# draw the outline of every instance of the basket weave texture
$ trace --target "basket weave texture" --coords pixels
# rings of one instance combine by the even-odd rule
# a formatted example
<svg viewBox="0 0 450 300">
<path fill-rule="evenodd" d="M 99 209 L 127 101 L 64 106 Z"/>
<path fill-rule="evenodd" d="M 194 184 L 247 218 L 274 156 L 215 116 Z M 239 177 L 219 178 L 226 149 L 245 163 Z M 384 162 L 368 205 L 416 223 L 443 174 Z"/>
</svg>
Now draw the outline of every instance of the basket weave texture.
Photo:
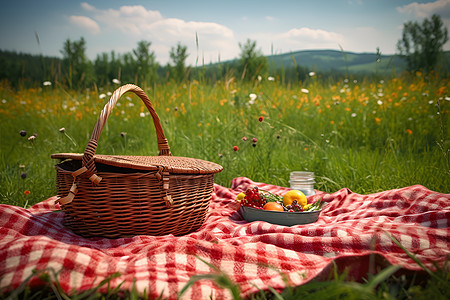
<svg viewBox="0 0 450 300">
<path fill-rule="evenodd" d="M 214 186 L 214 174 L 222 171 L 223 167 L 213 162 L 192 158 L 172 156 L 159 119 L 149 99 L 143 90 L 136 85 L 128 84 L 119 88 L 114 92 L 102 111 L 83 154 L 67 153 L 52 154 L 52 158 L 61 160 L 56 166 L 59 202 L 65 214 L 65 225 L 80 236 L 115 238 L 139 235 L 183 235 L 199 229 L 206 219 Z M 121 96 L 127 92 L 133 92 L 144 102 L 152 117 L 156 132 L 159 152 L 159 156 L 141 156 L 99 155 L 95 154 L 99 137 L 113 108 Z"/>
</svg>

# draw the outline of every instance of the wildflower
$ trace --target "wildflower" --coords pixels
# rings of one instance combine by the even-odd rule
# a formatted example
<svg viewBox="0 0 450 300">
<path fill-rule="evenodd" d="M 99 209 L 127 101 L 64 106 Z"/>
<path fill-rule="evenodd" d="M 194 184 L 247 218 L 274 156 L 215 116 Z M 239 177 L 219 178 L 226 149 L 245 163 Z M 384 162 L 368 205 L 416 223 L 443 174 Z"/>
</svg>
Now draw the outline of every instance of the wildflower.
<svg viewBox="0 0 450 300">
<path fill-rule="evenodd" d="M 242 137 L 243 142 L 244 141 L 247 141 L 247 137 L 243 136 L 245 137 Z"/>
<path fill-rule="evenodd" d="M 314 72 L 309 72 L 308 76 L 309 75 L 311 77 L 315 76 L 317 74 Z"/>
<path fill-rule="evenodd" d="M 252 140 L 253 143 L 256 143 L 257 142 L 257 138 L 255 136 Z"/>
<path fill-rule="evenodd" d="M 140 115 L 140 117 L 145 117 L 145 113 L 143 112 L 141 112 Z"/>
<path fill-rule="evenodd" d="M 26 172 L 22 172 L 21 174 L 21 178 L 24 179 L 27 177 L 27 173 Z"/>
<path fill-rule="evenodd" d="M 113 94 L 111 92 L 107 92 L 107 95 L 110 96 Z"/>
<path fill-rule="evenodd" d="M 445 99 L 446 101 L 450 101 L 450 97 L 446 96 Z"/>
<path fill-rule="evenodd" d="M 262 76 L 260 75 L 257 76 L 258 81 L 261 81 L 262 80 Z"/>
<path fill-rule="evenodd" d="M 29 190 L 25 190 L 24 193 L 25 195 L 29 195 L 30 193 L 30 191 Z"/>
<path fill-rule="evenodd" d="M 120 80 L 119 80 L 115 78 L 111 81 L 115 84 L 120 84 L 121 83 Z"/>
<path fill-rule="evenodd" d="M 99 95 L 99 99 L 102 99 L 106 97 L 106 95 L 102 93 L 102 94 Z"/>
<path fill-rule="evenodd" d="M 406 131 L 410 136 L 412 134 L 412 130 L 408 129 Z"/>
<path fill-rule="evenodd" d="M 2 103 L 4 104 L 8 102 L 7 101 L 6 99 L 2 99 Z"/>
<path fill-rule="evenodd" d="M 49 81 L 44 81 L 43 84 L 43 86 L 50 86 L 53 84 Z"/>
<path fill-rule="evenodd" d="M 380 100 L 378 100 L 377 103 L 378 105 L 382 105 L 384 103 Z"/>
<path fill-rule="evenodd" d="M 264 117 L 262 116 L 259 117 L 259 122 L 262 122 L 264 119 Z"/>
<path fill-rule="evenodd" d="M 176 105 L 174 108 L 175 111 L 178 111 L 178 107 Z"/>
<path fill-rule="evenodd" d="M 309 94 L 309 90 L 304 88 L 302 88 L 301 91 L 302 92 L 307 94 L 308 92 Z"/>
<path fill-rule="evenodd" d="M 30 141 L 32 141 L 36 139 L 36 136 L 35 135 L 31 135 L 28 139 Z"/>
<path fill-rule="evenodd" d="M 19 168 L 25 168 L 25 165 L 21 164 L 20 166 L 19 164 Z"/>
<path fill-rule="evenodd" d="M 268 77 L 268 81 L 273 81 L 276 79 L 274 77 L 270 76 Z"/>
<path fill-rule="evenodd" d="M 356 117 L 358 115 L 355 113 L 353 113 L 352 112 L 351 117 Z"/>
<path fill-rule="evenodd" d="M 233 149 L 234 151 L 238 151 L 239 149 L 239 147 L 238 146 L 234 146 Z"/>
<path fill-rule="evenodd" d="M 22 137 L 26 136 L 26 131 L 25 130 L 21 130 L 19 133 Z"/>
<path fill-rule="evenodd" d="M 381 118 L 376 117 L 375 120 L 377 125 L 379 125 L 381 122 Z"/>
<path fill-rule="evenodd" d="M 224 156 L 222 155 L 224 154 L 220 153 L 218 154 L 219 158 L 222 158 Z"/>
<path fill-rule="evenodd" d="M 64 133 L 65 133 L 65 128 L 63 127 L 59 129 L 59 132 Z"/>
<path fill-rule="evenodd" d="M 124 137 L 128 134 L 126 132 L 122 132 L 120 133 L 121 137 Z"/>
<path fill-rule="evenodd" d="M 250 101 L 254 101 L 253 102 L 256 100 L 257 96 L 256 94 L 252 93 L 249 94 Z"/>
</svg>

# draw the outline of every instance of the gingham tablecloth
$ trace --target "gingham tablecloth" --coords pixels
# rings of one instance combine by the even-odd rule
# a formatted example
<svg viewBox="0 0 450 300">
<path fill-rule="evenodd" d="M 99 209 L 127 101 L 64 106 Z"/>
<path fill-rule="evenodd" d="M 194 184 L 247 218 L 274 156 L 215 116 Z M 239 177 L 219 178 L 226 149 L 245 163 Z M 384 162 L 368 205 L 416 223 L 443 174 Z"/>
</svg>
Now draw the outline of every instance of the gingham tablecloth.
<svg viewBox="0 0 450 300">
<path fill-rule="evenodd" d="M 63 226 L 63 214 L 55 204 L 55 196 L 26 209 L 8 205 L 0 205 L 0 288 L 15 289 L 35 270 L 51 269 L 58 273 L 57 278 L 66 293 L 92 288 L 114 273 L 119 272 L 121 276 L 110 281 L 110 289 L 122 283 L 121 289 L 132 289 L 133 283 L 138 291 L 154 297 L 162 295 L 173 300 L 194 274 L 208 274 L 217 272 L 201 260 L 214 265 L 239 285 L 243 296 L 271 287 L 281 291 L 286 285 L 285 275 L 290 285 L 301 285 L 314 278 L 327 278 L 334 261 L 340 270 L 349 269 L 349 276 L 356 279 L 391 264 L 402 266 L 404 271 L 418 271 L 422 270 L 388 235 L 392 236 L 400 242 L 402 246 L 412 253 L 426 266 L 434 270 L 434 263 L 441 267 L 450 254 L 449 236 L 450 194 L 442 194 L 431 191 L 419 185 L 367 195 L 360 195 L 345 189 L 329 194 L 318 191 L 316 195 L 307 198 L 310 203 L 322 197 L 328 203 L 316 223 L 289 227 L 274 225 L 262 221 L 247 223 L 236 209 L 235 197 L 240 192 L 254 186 L 282 195 L 287 188 L 254 182 L 247 178 L 242 177 L 233 179 L 231 189 L 216 185 L 211 204 L 211 214 L 199 231 L 180 237 L 170 235 L 157 237 L 149 236 L 115 239 L 93 238 L 86 239 L 74 234 Z M 205 278 L 199 281 L 184 294 L 183 299 L 225 299 L 231 298 L 229 292 L 221 289 Z M 32 285 L 43 284 L 35 277 L 28 282 Z"/>
</svg>

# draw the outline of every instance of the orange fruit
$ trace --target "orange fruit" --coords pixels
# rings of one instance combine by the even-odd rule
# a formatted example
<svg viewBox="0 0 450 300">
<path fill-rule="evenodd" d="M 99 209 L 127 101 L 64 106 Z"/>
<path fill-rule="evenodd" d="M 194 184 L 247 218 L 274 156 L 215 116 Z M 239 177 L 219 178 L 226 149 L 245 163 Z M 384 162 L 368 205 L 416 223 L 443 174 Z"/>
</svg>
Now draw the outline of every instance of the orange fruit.
<svg viewBox="0 0 450 300">
<path fill-rule="evenodd" d="M 307 199 L 305 195 L 301 191 L 297 190 L 289 190 L 283 197 L 283 202 L 284 206 L 286 206 L 291 205 L 294 200 L 296 200 L 299 205 L 303 208 L 306 204 L 307 206 Z"/>
<path fill-rule="evenodd" d="M 284 209 L 282 205 L 276 202 L 267 202 L 263 207 L 264 210 L 279 211 L 284 211 Z"/>
</svg>

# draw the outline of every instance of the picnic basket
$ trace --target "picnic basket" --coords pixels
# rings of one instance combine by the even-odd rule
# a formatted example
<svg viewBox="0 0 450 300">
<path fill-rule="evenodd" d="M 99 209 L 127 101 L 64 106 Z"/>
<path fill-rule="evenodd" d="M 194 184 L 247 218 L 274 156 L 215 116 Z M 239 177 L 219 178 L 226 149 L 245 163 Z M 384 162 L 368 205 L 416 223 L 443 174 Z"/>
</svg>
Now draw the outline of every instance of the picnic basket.
<svg viewBox="0 0 450 300">
<path fill-rule="evenodd" d="M 61 160 L 56 165 L 58 200 L 64 213 L 64 224 L 74 232 L 85 237 L 98 237 L 115 238 L 139 235 L 184 235 L 200 228 L 207 216 L 214 186 L 214 174 L 222 171 L 222 166 L 212 162 L 193 158 L 172 156 L 168 143 L 163 132 L 159 118 L 150 100 L 141 88 L 132 84 L 127 84 L 116 89 L 101 113 L 83 154 L 67 153 L 51 154 L 52 158 Z M 155 128 L 159 152 L 158 156 L 95 155 L 99 138 L 109 116 L 118 99 L 127 92 L 133 92 L 142 100 L 150 113 Z"/>
</svg>

